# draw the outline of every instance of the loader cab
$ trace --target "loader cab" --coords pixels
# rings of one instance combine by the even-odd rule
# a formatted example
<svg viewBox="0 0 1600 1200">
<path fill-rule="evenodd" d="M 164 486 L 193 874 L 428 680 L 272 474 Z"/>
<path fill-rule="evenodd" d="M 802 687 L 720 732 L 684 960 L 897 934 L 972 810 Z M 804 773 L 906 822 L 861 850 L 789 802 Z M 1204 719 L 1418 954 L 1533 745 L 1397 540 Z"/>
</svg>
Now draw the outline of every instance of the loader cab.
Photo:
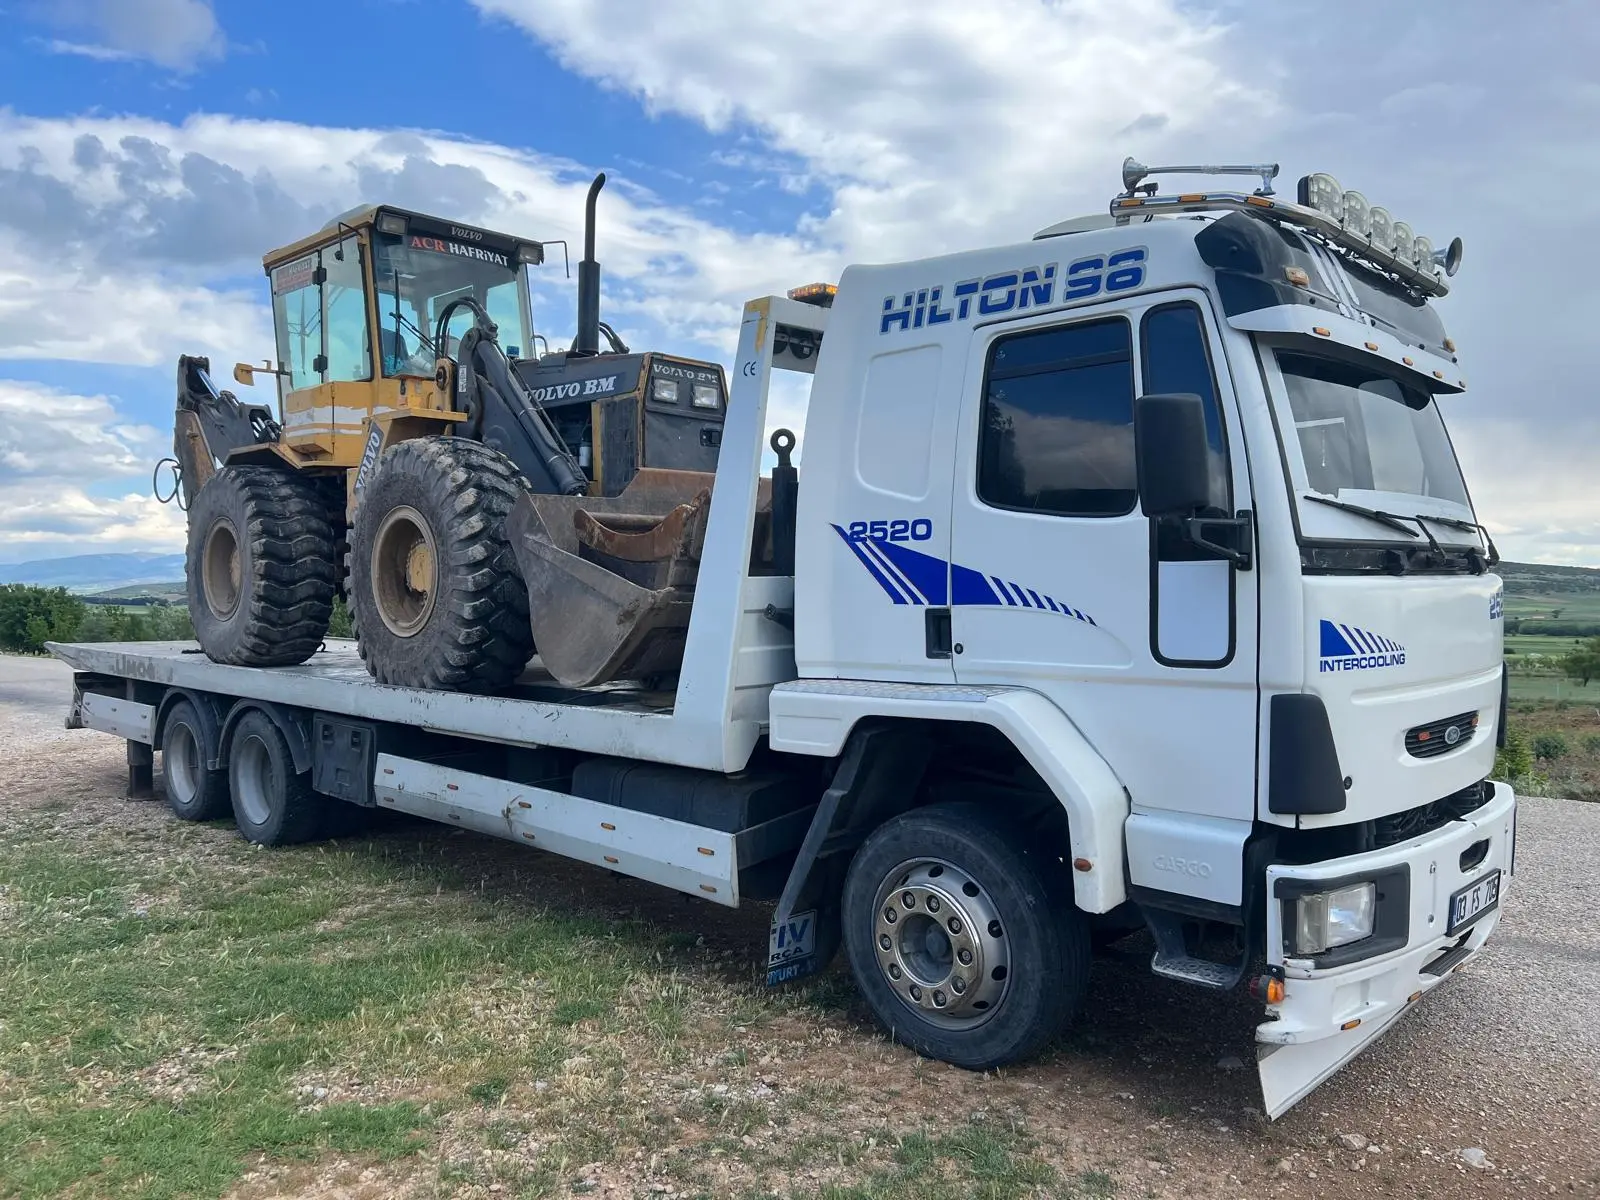
<svg viewBox="0 0 1600 1200">
<path fill-rule="evenodd" d="M 319 466 L 350 467 L 360 463 L 370 414 L 402 410 L 447 420 L 451 400 L 435 386 L 435 322 L 449 301 L 468 295 L 483 304 L 500 327 L 502 344 L 520 349 L 532 337 L 526 270 L 544 256 L 539 244 L 388 206 L 368 206 L 342 215 L 313 236 L 269 253 L 264 260 L 271 291 L 284 445 Z M 450 334 L 457 339 L 471 316 L 464 309 L 452 320 Z"/>
</svg>

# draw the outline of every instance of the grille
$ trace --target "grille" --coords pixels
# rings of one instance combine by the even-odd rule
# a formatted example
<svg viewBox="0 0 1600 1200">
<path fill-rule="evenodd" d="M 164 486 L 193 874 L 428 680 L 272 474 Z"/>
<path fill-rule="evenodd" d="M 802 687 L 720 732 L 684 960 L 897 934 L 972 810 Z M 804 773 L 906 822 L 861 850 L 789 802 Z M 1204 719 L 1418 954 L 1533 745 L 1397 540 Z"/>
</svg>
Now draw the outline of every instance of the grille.
<svg viewBox="0 0 1600 1200">
<path fill-rule="evenodd" d="M 1424 835 L 1452 821 L 1463 817 L 1486 804 L 1492 796 L 1492 786 L 1484 780 L 1441 799 L 1419 807 L 1373 821 L 1374 848 L 1381 848 Z"/>
<path fill-rule="evenodd" d="M 1480 715 L 1474 710 L 1417 726 L 1407 731 L 1405 738 L 1406 749 L 1413 757 L 1424 758 L 1445 754 L 1469 744 L 1475 736 Z"/>
</svg>

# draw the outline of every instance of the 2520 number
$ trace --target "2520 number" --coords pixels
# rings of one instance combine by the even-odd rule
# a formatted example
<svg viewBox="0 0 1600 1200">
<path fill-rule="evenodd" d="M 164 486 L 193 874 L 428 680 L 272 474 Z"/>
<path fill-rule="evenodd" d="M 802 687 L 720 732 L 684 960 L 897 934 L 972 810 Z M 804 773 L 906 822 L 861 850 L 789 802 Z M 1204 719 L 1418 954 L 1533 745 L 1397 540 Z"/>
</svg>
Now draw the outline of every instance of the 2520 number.
<svg viewBox="0 0 1600 1200">
<path fill-rule="evenodd" d="M 918 518 L 910 520 L 903 519 L 851 522 L 846 533 L 851 541 L 890 541 L 897 542 L 930 540 L 933 533 L 932 521 L 927 518 Z"/>
</svg>

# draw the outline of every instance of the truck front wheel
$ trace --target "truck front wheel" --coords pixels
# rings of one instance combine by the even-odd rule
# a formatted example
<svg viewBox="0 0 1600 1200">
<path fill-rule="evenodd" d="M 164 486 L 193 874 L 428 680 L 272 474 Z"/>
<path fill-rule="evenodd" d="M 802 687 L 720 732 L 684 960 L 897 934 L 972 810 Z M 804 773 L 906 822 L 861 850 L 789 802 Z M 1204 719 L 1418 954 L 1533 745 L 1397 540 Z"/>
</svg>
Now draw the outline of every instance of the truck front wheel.
<svg viewBox="0 0 1600 1200">
<path fill-rule="evenodd" d="M 847 875 L 844 894 L 844 937 L 854 977 L 879 1023 L 894 1038 L 922 1054 L 969 1069 L 986 1070 L 1028 1057 L 1040 1050 L 1078 1009 L 1085 993 L 1090 959 L 1089 934 L 1053 859 L 1027 851 L 1023 840 L 974 805 L 954 804 L 915 809 L 884 823 L 860 848 Z"/>
</svg>

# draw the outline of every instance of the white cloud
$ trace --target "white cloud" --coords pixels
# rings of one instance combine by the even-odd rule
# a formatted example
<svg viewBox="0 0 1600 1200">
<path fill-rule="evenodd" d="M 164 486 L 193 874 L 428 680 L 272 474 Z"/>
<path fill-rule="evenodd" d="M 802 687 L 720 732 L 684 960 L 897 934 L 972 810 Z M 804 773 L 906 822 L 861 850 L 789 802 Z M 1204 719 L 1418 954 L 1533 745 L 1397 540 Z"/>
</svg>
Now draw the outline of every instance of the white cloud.
<svg viewBox="0 0 1600 1200">
<path fill-rule="evenodd" d="M 328 128 L 202 115 L 177 126 L 141 118 L 31 119 L 0 111 L 0 357 L 62 357 L 147 364 L 238 338 L 222 356 L 259 357 L 266 344 L 264 284 L 218 283 L 258 272 L 260 253 L 313 231 L 342 210 L 380 199 L 532 237 L 578 243 L 590 169 L 567 160 L 426 132 Z M 837 268 L 812 238 L 793 233 L 739 234 L 667 204 L 626 179 L 616 179 L 603 195 L 599 247 L 607 271 L 604 300 L 608 317 L 631 342 L 732 353 L 740 302 Z M 552 265 L 536 276 L 537 303 L 559 340 L 571 330 L 575 286 Z"/>
<path fill-rule="evenodd" d="M 10 558 L 76 553 L 97 548 L 170 551 L 182 546 L 185 526 L 182 513 L 173 505 L 165 506 L 134 488 L 147 481 L 155 460 L 168 451 L 171 434 L 129 421 L 113 400 L 104 396 L 80 396 L 33 384 L 0 381 L 0 541 Z M 125 490 L 116 496 L 91 495 L 94 485 L 126 478 Z"/>
<path fill-rule="evenodd" d="M 1144 131 L 1136 141 L 1149 152 L 1270 116 L 1274 102 L 1223 69 L 1222 29 L 1166 0 L 1090 0 L 1073 4 L 1002 0 L 976 5 L 960 0 L 810 6 L 802 13 L 780 6 L 695 0 L 642 11 L 628 0 L 473 0 L 482 11 L 508 19 L 549 45 L 565 66 L 639 97 L 650 109 L 686 115 L 719 132 L 751 128 L 773 149 L 808 165 L 809 171 L 781 170 L 780 178 L 824 180 L 833 190 L 831 210 L 806 227 L 855 258 L 919 257 L 959 247 L 1028 236 L 1037 227 L 1106 203 L 1120 156 L 1109 149 L 1130 125 Z"/>
<path fill-rule="evenodd" d="M 1600 420 L 1590 416 L 1554 431 L 1531 428 L 1509 416 L 1461 422 L 1454 438 L 1479 516 L 1489 527 L 1503 556 L 1516 561 L 1600 564 L 1600 474 L 1595 469 L 1600 450 Z"/>
<path fill-rule="evenodd" d="M 204 61 L 223 57 L 227 44 L 209 0 L 57 0 L 48 8 L 48 18 L 57 26 L 84 30 L 97 40 L 90 42 L 60 39 L 47 43 L 52 52 L 82 55 L 102 61 L 147 61 L 174 71 L 189 71 Z"/>
</svg>

